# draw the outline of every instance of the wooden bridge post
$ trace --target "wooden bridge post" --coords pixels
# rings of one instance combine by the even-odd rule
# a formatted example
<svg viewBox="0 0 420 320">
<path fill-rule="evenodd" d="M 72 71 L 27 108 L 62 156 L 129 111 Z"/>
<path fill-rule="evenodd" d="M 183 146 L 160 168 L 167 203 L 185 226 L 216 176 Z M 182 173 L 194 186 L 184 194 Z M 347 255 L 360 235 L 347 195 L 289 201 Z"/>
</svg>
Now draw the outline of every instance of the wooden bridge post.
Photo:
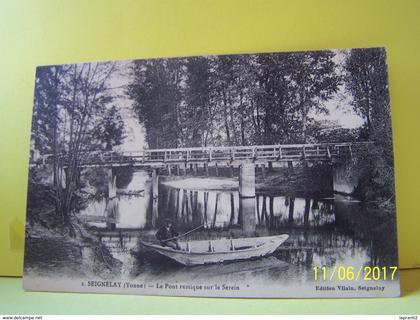
<svg viewBox="0 0 420 320">
<path fill-rule="evenodd" d="M 229 177 L 232 178 L 233 176 L 233 167 L 231 163 L 228 163 L 228 167 Z"/>
<path fill-rule="evenodd" d="M 294 168 L 293 161 L 289 160 L 288 162 L 287 160 L 287 164 L 289 172 L 292 173 L 294 172 Z"/>
<path fill-rule="evenodd" d="M 240 166 L 239 175 L 239 183 L 240 213 L 239 215 L 241 219 L 240 223 L 244 232 L 251 233 L 255 232 L 256 225 L 255 210 L 255 198 L 256 194 L 255 189 L 255 163 L 245 163 Z"/>
<path fill-rule="evenodd" d="M 206 161 L 204 164 L 205 175 L 208 177 L 209 175 L 209 171 L 208 164 Z"/>
<path fill-rule="evenodd" d="M 198 164 L 196 163 L 194 164 L 193 165 L 193 173 L 196 177 L 198 170 Z"/>
<path fill-rule="evenodd" d="M 179 176 L 180 174 L 180 166 L 178 163 L 176 166 L 176 175 Z"/>
<path fill-rule="evenodd" d="M 167 167 L 169 177 L 170 176 L 172 175 L 171 167 L 172 166 L 168 164 Z"/>
<path fill-rule="evenodd" d="M 219 176 L 218 164 L 216 162 L 215 164 L 215 170 L 216 176 Z"/>
<path fill-rule="evenodd" d="M 261 168 L 262 178 L 265 179 L 266 177 L 266 169 L 265 164 L 261 164 Z"/>
</svg>

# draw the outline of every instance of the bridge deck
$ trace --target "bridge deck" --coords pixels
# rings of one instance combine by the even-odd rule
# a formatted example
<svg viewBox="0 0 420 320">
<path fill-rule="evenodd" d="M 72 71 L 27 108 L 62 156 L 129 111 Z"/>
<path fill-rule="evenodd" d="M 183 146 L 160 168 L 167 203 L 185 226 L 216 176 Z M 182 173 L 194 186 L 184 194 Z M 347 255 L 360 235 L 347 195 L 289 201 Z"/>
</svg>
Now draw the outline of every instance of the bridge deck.
<svg viewBox="0 0 420 320">
<path fill-rule="evenodd" d="M 341 159 L 345 156 L 352 156 L 353 149 L 361 146 L 365 146 L 372 142 L 360 142 L 358 143 L 300 144 L 280 145 L 239 146 L 225 147 L 210 147 L 188 148 L 161 149 L 143 150 L 127 152 L 109 152 L 105 151 L 91 152 L 86 155 L 80 165 L 85 167 L 94 166 L 164 166 L 170 164 L 202 163 L 251 162 L 262 163 L 272 161 L 332 161 Z M 52 155 L 47 155 L 42 157 L 41 161 L 32 162 L 31 165 L 52 162 Z M 63 157 L 63 162 L 65 166 L 65 157 Z"/>
</svg>

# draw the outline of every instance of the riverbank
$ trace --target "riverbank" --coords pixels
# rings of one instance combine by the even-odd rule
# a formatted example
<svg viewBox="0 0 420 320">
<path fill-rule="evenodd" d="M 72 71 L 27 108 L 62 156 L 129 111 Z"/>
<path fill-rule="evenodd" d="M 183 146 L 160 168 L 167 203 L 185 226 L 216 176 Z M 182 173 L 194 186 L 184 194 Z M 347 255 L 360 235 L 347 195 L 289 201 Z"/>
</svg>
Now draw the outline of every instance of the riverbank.
<svg viewBox="0 0 420 320">
<path fill-rule="evenodd" d="M 71 218 L 68 224 L 48 224 L 43 220 L 47 218 L 44 214 L 43 219 L 30 219 L 31 228 L 26 228 L 25 247 L 25 268 L 24 272 L 27 274 L 35 273 L 39 275 L 60 275 L 73 277 L 77 277 L 83 275 L 99 275 L 104 278 L 116 276 L 120 273 L 122 263 L 113 257 L 107 247 L 100 241 L 86 230 L 84 224 L 75 218 Z M 51 211 L 49 221 L 56 221 Z"/>
</svg>

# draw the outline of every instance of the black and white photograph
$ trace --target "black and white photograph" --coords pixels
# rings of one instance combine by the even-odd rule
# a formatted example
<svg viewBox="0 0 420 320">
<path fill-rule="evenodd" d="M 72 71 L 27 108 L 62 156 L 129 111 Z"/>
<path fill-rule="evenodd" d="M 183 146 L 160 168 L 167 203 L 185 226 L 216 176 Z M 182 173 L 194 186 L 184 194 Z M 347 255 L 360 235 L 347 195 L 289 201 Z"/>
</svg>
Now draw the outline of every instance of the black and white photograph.
<svg viewBox="0 0 420 320">
<path fill-rule="evenodd" d="M 41 66 L 36 69 L 29 166 L 24 264 L 24 289 L 32 291 L 60 291 L 183 296 L 274 298 L 315 297 L 394 297 L 400 295 L 398 263 L 391 112 L 385 47 L 293 52 L 198 56 Z"/>
</svg>

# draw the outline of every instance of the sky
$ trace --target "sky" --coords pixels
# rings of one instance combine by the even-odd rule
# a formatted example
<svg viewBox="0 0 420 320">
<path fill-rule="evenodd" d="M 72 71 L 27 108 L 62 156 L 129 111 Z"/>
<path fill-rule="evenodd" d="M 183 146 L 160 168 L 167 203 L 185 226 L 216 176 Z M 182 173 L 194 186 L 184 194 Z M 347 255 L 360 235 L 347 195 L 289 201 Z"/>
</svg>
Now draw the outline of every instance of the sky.
<svg viewBox="0 0 420 320">
<path fill-rule="evenodd" d="M 328 109 L 328 114 L 319 114 L 313 113 L 309 115 L 317 120 L 328 120 L 336 123 L 341 127 L 350 129 L 359 127 L 363 125 L 364 119 L 355 113 L 351 105 L 351 97 L 342 85 L 339 90 L 331 99 L 324 103 L 324 106 Z"/>
</svg>

